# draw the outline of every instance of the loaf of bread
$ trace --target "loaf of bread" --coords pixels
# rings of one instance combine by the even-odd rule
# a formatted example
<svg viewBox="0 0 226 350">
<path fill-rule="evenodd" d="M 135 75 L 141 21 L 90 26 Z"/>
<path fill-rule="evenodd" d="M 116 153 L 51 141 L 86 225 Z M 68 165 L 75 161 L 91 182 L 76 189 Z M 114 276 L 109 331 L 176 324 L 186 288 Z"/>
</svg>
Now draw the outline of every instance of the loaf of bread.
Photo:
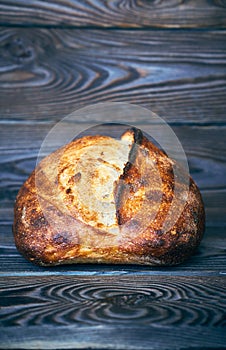
<svg viewBox="0 0 226 350">
<path fill-rule="evenodd" d="M 37 264 L 46 266 L 63 264 L 80 263 L 139 264 L 152 265 L 170 265 L 179 264 L 192 255 L 200 242 L 204 231 L 205 217 L 203 204 L 200 193 L 195 183 L 179 165 L 143 135 L 139 129 L 130 128 L 118 139 L 99 135 L 82 137 L 57 150 L 42 160 L 21 188 L 16 198 L 13 231 L 17 248 L 25 258 Z"/>
</svg>

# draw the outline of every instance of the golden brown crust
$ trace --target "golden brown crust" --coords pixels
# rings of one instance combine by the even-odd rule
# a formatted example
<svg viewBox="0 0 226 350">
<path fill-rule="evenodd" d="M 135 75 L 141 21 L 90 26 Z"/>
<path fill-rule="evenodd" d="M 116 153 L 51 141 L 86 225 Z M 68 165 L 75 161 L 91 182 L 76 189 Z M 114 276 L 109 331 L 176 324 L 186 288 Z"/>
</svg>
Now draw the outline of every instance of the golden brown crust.
<svg viewBox="0 0 226 350">
<path fill-rule="evenodd" d="M 204 231 L 205 219 L 203 203 L 199 190 L 192 179 L 188 177 L 188 188 L 184 180 L 187 176 L 179 166 L 148 140 L 136 129 L 131 129 L 124 134 L 120 142 L 109 137 L 101 136 L 88 136 L 72 142 L 43 159 L 21 188 L 16 199 L 13 231 L 17 248 L 28 260 L 40 265 L 52 265 L 74 263 L 129 263 L 155 265 L 171 265 L 180 263 L 192 254 L 200 242 Z M 179 174 L 177 199 L 175 197 L 175 170 Z M 179 212 L 179 217 L 174 215 Z"/>
</svg>

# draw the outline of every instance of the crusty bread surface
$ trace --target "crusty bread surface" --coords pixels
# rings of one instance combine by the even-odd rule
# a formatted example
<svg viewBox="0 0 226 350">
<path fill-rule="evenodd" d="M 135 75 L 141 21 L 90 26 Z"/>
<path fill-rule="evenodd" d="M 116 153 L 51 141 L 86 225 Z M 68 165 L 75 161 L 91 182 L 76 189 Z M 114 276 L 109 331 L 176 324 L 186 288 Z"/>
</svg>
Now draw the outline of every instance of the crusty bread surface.
<svg viewBox="0 0 226 350">
<path fill-rule="evenodd" d="M 203 202 L 198 188 L 192 179 L 179 165 L 143 135 L 139 129 L 131 128 L 126 131 L 119 140 L 106 136 L 85 136 L 66 145 L 43 159 L 22 186 L 16 198 L 13 231 L 17 248 L 25 258 L 39 265 L 49 266 L 53 265 L 77 263 L 142 264 L 149 265 L 170 265 L 179 264 L 192 255 L 202 239 L 205 223 L 205 216 Z"/>
</svg>

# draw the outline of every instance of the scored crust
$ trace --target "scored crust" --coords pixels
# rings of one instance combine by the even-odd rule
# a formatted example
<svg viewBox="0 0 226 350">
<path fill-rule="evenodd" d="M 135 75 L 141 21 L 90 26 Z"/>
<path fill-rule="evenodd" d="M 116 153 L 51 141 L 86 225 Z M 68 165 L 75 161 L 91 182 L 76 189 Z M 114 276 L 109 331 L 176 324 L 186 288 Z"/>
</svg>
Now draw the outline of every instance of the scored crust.
<svg viewBox="0 0 226 350">
<path fill-rule="evenodd" d="M 171 265 L 180 263 L 190 256 L 200 243 L 204 231 L 205 217 L 202 199 L 196 184 L 180 166 L 144 136 L 140 130 L 132 128 L 124 133 L 120 140 L 98 135 L 83 137 L 72 142 L 43 159 L 20 189 L 16 199 L 13 231 L 17 249 L 29 260 L 40 265 L 55 265 L 73 263 L 129 263 L 153 265 Z M 175 180 L 179 191 L 175 192 Z"/>
</svg>

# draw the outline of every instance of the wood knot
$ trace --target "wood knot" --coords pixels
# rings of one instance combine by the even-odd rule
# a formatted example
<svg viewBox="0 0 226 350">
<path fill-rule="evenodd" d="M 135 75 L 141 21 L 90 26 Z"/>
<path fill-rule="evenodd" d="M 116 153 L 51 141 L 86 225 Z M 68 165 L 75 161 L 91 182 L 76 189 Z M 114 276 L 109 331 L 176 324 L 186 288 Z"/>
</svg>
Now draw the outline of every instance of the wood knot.
<svg viewBox="0 0 226 350">
<path fill-rule="evenodd" d="M 17 38 L 11 38 L 13 39 L 5 44 L 5 48 L 8 52 L 9 55 L 15 60 L 21 62 L 19 63 L 25 62 L 25 63 L 29 62 L 33 60 L 35 56 L 34 50 L 32 46 L 20 37 L 15 37 Z"/>
</svg>

